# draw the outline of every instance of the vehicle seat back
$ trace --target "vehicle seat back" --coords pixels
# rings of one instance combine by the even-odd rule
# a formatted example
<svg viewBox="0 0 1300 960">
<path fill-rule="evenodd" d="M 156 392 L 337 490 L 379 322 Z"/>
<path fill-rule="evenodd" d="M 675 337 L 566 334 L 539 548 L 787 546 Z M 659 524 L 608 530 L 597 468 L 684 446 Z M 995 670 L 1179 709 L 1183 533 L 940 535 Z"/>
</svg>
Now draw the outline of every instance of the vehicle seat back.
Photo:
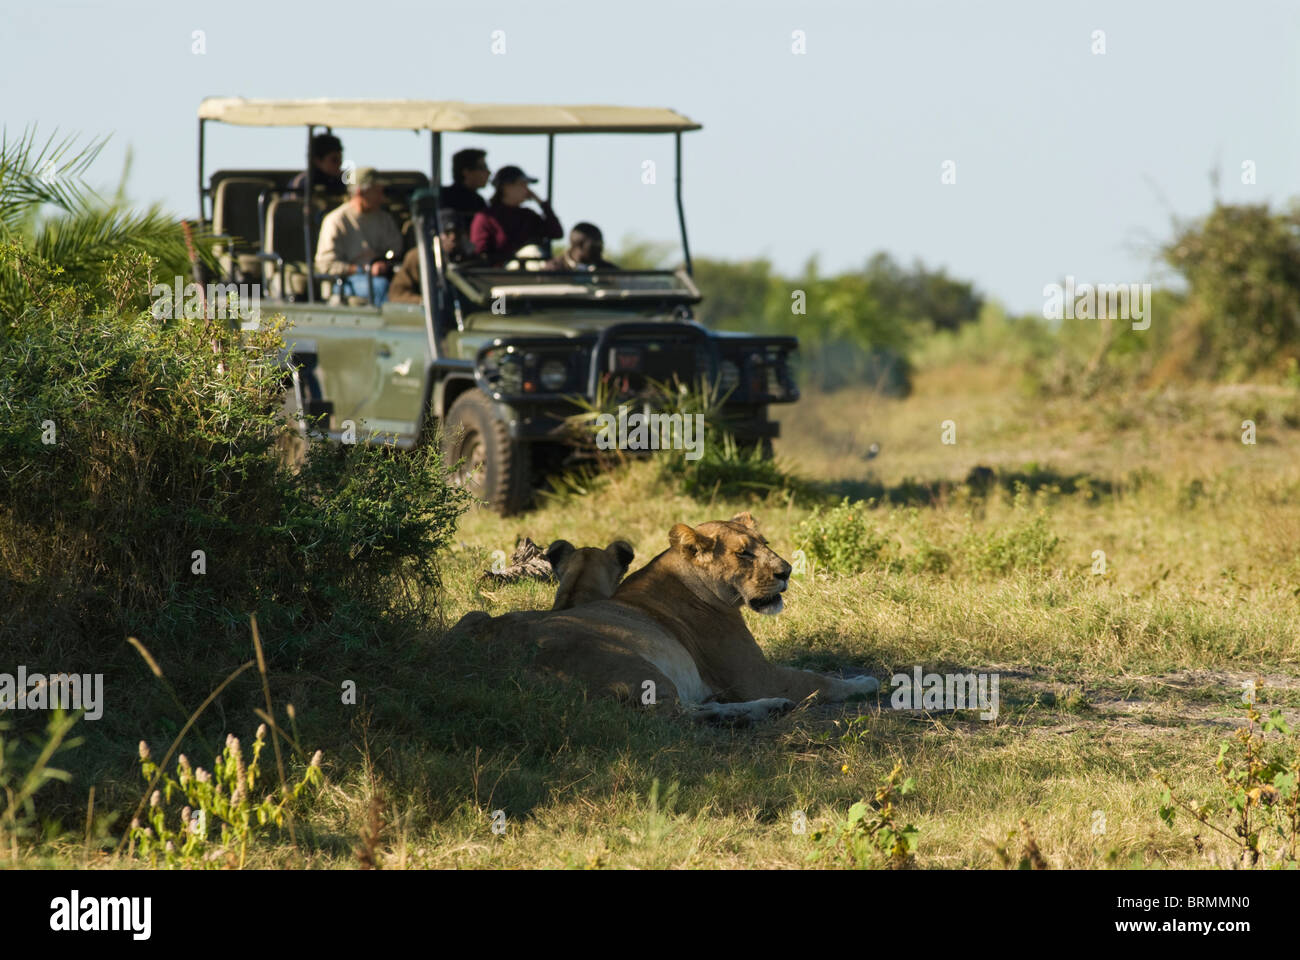
<svg viewBox="0 0 1300 960">
<path fill-rule="evenodd" d="M 307 263 L 314 255 L 324 204 L 316 198 L 312 199 L 313 221 L 311 228 L 311 250 L 307 248 L 303 227 L 303 199 L 298 196 L 277 196 L 267 207 L 265 239 L 266 250 L 276 254 L 284 261 L 282 270 L 273 263 L 265 263 L 265 277 L 273 297 L 292 296 L 296 298 L 305 297 L 307 289 Z M 283 290 L 280 279 L 283 274 Z"/>
<path fill-rule="evenodd" d="M 223 241 L 213 247 L 224 276 L 238 280 L 250 275 L 255 277 L 260 273 L 256 256 L 259 238 L 259 196 L 275 188 L 273 180 L 260 177 L 227 177 L 218 182 L 213 201 L 213 233 L 239 238 L 233 241 Z"/>
</svg>

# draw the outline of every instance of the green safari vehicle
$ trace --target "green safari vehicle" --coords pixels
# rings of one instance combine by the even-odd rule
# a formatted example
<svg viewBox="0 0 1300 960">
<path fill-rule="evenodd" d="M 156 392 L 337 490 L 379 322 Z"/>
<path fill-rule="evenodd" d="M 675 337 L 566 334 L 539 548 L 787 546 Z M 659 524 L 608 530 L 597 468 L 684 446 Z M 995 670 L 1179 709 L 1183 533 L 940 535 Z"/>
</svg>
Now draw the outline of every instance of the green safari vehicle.
<svg viewBox="0 0 1300 960">
<path fill-rule="evenodd" d="M 681 137 L 700 125 L 668 109 L 607 106 L 535 106 L 404 100 L 259 100 L 208 97 L 199 107 L 199 219 L 217 239 L 222 284 L 257 283 L 262 315 L 283 314 L 289 322 L 286 406 L 305 432 L 308 422 L 341 442 L 383 442 L 407 448 L 419 442 L 430 419 L 442 421 L 446 456 L 476 495 L 504 514 L 524 508 L 547 473 L 564 467 L 575 453 L 565 441 L 564 419 L 580 411 L 579 399 L 642 403 L 655 383 L 712 384 L 724 398 L 721 418 L 738 443 L 769 450 L 780 425 L 768 418 L 768 406 L 798 399 L 791 363 L 798 339 L 788 336 L 757 336 L 709 330 L 694 320 L 692 307 L 702 298 L 694 283 L 681 196 Z M 546 196 L 552 197 L 555 137 L 564 134 L 657 134 L 675 137 L 675 190 L 684 266 L 677 270 L 536 270 L 521 256 L 505 268 L 453 263 L 442 253 L 439 196 L 444 133 L 546 135 L 547 142 Z M 329 281 L 315 274 L 312 261 L 324 203 L 314 190 L 289 192 L 296 169 L 222 169 L 204 178 L 204 148 L 207 123 L 305 128 L 308 145 L 317 132 L 351 128 L 429 131 L 429 170 L 381 171 L 388 207 L 400 223 L 407 245 L 418 248 L 423 303 L 338 302 Z"/>
</svg>

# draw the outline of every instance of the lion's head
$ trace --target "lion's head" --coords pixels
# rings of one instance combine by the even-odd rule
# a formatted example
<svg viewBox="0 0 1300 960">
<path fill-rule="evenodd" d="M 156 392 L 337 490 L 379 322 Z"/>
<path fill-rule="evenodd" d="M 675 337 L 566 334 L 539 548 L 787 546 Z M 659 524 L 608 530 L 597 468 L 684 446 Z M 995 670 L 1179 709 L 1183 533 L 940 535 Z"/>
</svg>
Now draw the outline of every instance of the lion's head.
<svg viewBox="0 0 1300 960">
<path fill-rule="evenodd" d="M 679 523 L 668 533 L 671 547 L 719 600 L 730 606 L 748 606 L 759 614 L 776 615 L 783 610 L 782 593 L 786 590 L 792 566 L 770 549 L 749 512 L 742 512 L 730 520 L 704 523 L 695 528 Z"/>
<path fill-rule="evenodd" d="M 633 548 L 624 540 L 616 540 L 603 549 L 592 547 L 576 548 L 566 540 L 558 540 L 549 545 L 545 554 L 551 564 L 559 583 L 552 610 L 564 610 L 581 604 L 610 598 L 634 558 Z"/>
</svg>

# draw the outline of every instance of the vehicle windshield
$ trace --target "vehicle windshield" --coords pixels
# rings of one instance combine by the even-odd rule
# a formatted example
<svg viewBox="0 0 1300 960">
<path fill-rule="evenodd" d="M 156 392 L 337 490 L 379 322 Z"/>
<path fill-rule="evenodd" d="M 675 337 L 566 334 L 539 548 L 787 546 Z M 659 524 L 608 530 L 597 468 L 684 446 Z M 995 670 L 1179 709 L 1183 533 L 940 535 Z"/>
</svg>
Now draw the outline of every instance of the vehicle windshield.
<svg viewBox="0 0 1300 960">
<path fill-rule="evenodd" d="M 668 300 L 685 303 L 699 302 L 700 294 L 685 271 L 603 269 L 594 271 L 555 269 L 537 270 L 478 267 L 462 264 L 449 264 L 447 277 L 475 302 L 486 303 L 500 296 L 534 299 L 626 300 L 641 299 Z"/>
</svg>

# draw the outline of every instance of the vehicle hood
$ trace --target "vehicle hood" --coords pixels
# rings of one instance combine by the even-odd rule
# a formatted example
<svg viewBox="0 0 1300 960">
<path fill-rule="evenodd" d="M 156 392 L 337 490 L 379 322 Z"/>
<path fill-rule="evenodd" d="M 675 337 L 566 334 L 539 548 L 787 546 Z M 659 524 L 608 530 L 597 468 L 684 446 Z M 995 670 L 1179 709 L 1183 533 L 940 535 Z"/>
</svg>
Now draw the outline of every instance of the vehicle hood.
<svg viewBox="0 0 1300 960">
<path fill-rule="evenodd" d="M 498 315 L 485 312 L 471 314 L 465 319 L 465 331 L 453 331 L 445 336 L 445 350 L 449 356 L 473 360 L 482 346 L 498 338 L 517 337 L 553 337 L 570 339 L 597 333 L 615 324 L 653 322 L 676 323 L 681 321 L 671 314 L 652 312 L 643 313 L 582 311 L 575 312 L 517 315 Z"/>
</svg>

